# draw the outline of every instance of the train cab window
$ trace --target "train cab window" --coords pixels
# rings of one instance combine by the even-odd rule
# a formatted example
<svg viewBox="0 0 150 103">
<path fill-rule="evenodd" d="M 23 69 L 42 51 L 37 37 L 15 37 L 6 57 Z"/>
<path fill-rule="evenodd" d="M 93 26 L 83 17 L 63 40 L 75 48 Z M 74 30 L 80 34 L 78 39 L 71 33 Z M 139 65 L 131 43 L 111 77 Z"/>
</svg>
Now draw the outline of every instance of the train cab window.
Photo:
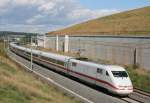
<svg viewBox="0 0 150 103">
<path fill-rule="evenodd" d="M 106 70 L 106 76 L 109 76 L 108 72 Z"/>
<path fill-rule="evenodd" d="M 98 73 L 102 74 L 103 72 L 103 70 L 99 68 L 97 68 L 97 73 Z"/>
<path fill-rule="evenodd" d="M 128 73 L 127 75 L 126 71 L 112 71 L 113 76 L 116 77 L 128 77 Z"/>
<path fill-rule="evenodd" d="M 72 62 L 72 66 L 74 66 L 74 67 L 78 65 L 76 64 L 78 63 Z"/>
</svg>

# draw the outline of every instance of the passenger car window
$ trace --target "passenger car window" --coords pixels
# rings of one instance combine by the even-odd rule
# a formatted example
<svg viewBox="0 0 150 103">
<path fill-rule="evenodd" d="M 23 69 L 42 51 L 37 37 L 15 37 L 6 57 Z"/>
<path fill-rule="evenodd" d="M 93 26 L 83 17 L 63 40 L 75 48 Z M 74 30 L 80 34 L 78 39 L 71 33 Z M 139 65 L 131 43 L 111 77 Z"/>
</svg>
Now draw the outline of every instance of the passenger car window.
<svg viewBox="0 0 150 103">
<path fill-rule="evenodd" d="M 97 73 L 98 73 L 102 74 L 103 72 L 103 70 L 99 68 L 97 68 Z"/>
<path fill-rule="evenodd" d="M 72 66 L 76 66 L 77 64 L 78 63 L 72 62 Z"/>
<path fill-rule="evenodd" d="M 106 70 L 106 76 L 109 76 L 108 72 Z"/>
</svg>

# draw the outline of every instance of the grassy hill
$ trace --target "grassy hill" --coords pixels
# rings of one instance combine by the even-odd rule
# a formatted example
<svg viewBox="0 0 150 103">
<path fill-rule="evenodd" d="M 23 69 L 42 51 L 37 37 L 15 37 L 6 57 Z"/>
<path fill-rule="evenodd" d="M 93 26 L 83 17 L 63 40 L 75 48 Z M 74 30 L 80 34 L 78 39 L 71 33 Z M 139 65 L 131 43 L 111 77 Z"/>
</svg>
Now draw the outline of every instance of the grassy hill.
<svg viewBox="0 0 150 103">
<path fill-rule="evenodd" d="M 57 34 L 62 35 L 66 34 L 71 35 L 78 35 L 80 34 L 85 35 L 89 34 L 90 35 L 100 35 L 104 34 L 109 35 L 125 35 L 123 34 L 131 35 L 129 34 L 138 35 L 150 35 L 150 6 L 146 7 L 133 10 L 120 13 L 109 16 L 104 17 L 93 20 L 92 20 L 79 24 L 73 26 L 68 28 L 56 31 L 50 32 L 47 34 Z"/>
<path fill-rule="evenodd" d="M 4 45 L 1 41 L 0 43 L 0 82 L 0 103 L 79 103 L 79 101 L 78 101 L 64 93 L 58 90 L 56 87 L 48 85 L 48 84 L 37 79 L 31 74 L 27 72 L 21 67 L 9 59 L 7 57 L 3 48 Z"/>
</svg>

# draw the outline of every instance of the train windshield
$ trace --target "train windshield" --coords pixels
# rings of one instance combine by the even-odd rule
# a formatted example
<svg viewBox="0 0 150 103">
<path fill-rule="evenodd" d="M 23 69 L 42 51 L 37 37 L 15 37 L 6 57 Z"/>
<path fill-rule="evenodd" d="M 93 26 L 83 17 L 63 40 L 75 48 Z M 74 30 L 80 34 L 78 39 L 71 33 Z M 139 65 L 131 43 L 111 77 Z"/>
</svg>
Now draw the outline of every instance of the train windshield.
<svg viewBox="0 0 150 103">
<path fill-rule="evenodd" d="M 126 71 L 112 71 L 113 76 L 116 77 L 128 77 L 128 73 L 127 75 Z"/>
</svg>

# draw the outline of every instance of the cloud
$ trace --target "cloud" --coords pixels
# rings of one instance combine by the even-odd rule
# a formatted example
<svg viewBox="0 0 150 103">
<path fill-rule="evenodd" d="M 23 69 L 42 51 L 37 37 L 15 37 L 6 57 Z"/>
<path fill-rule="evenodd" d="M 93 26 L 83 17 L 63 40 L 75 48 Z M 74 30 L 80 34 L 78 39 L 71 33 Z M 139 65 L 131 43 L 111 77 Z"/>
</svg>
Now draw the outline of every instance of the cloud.
<svg viewBox="0 0 150 103">
<path fill-rule="evenodd" d="M 34 25 L 32 25 L 26 24 L 28 25 L 22 24 L 3 24 L 3 26 L 0 26 L 0 30 L 6 31 L 4 30 L 11 31 L 23 32 L 26 31 L 24 32 L 29 32 L 33 33 L 31 32 L 36 33 L 44 33 L 48 31 L 46 30 L 56 30 L 56 28 L 59 29 L 57 28 L 62 28 L 62 26 L 60 25 L 49 25 L 51 24 L 47 25 L 36 25 L 38 24 Z"/>
<path fill-rule="evenodd" d="M 0 8 L 4 7 L 11 1 L 9 0 L 1 0 L 0 3 Z"/>
<path fill-rule="evenodd" d="M 10 3 L 10 0 L 0 0 L 0 15 L 4 12 L 5 12 L 7 8 L 9 3 Z"/>
<path fill-rule="evenodd" d="M 113 14 L 118 12 L 119 11 L 114 9 L 114 10 L 101 9 L 103 10 L 96 10 L 94 11 L 89 9 L 83 8 L 79 8 L 72 11 L 72 12 L 68 14 L 68 17 L 73 20 L 82 21 L 89 20 L 90 19 L 94 19 L 98 17 L 102 17 L 108 15 Z"/>
<path fill-rule="evenodd" d="M 29 5 L 37 5 L 46 4 L 46 1 L 50 1 L 48 0 L 12 0 L 12 4 L 15 5 L 23 6 L 26 5 L 26 6 Z"/>
<path fill-rule="evenodd" d="M 38 9 L 40 11 L 49 11 L 53 9 L 56 5 L 57 4 L 53 2 L 49 2 L 49 3 L 41 5 Z"/>
<path fill-rule="evenodd" d="M 26 31 L 28 27 L 26 26 L 29 26 L 29 29 L 32 28 L 31 31 L 36 31 L 47 32 L 54 29 L 66 26 L 72 24 L 77 23 L 91 19 L 95 18 L 100 17 L 118 12 L 118 10 L 106 10 L 108 9 L 100 10 L 92 10 L 84 7 L 79 4 L 78 0 L 0 0 L 0 24 L 9 24 L 7 25 L 3 25 L 7 27 L 2 28 L 1 26 L 0 30 L 5 29 L 11 29 L 10 25 L 15 25 L 16 28 L 19 28 L 19 24 L 21 29 Z M 31 28 L 31 25 L 35 25 L 33 26 Z M 15 29 L 13 26 L 12 28 Z"/>
</svg>

